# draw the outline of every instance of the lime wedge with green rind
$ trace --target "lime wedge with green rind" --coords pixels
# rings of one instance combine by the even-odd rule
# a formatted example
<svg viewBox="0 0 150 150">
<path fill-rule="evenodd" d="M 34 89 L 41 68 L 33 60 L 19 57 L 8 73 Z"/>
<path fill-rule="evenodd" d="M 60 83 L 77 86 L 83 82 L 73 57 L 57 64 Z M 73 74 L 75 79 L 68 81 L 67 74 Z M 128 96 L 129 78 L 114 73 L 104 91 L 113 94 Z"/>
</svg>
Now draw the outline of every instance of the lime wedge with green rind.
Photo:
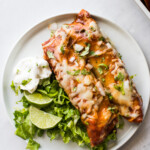
<svg viewBox="0 0 150 150">
<path fill-rule="evenodd" d="M 51 114 L 49 113 L 47 113 L 33 106 L 30 106 L 29 110 L 30 118 L 31 122 L 36 126 L 41 129 L 49 129 L 54 127 L 60 122 L 62 118 Z"/>
<path fill-rule="evenodd" d="M 28 102 L 35 105 L 40 107 L 44 107 L 48 105 L 52 102 L 52 98 L 49 97 L 40 93 L 35 92 L 33 93 L 32 94 L 26 91 L 25 90 L 24 95 Z"/>
</svg>

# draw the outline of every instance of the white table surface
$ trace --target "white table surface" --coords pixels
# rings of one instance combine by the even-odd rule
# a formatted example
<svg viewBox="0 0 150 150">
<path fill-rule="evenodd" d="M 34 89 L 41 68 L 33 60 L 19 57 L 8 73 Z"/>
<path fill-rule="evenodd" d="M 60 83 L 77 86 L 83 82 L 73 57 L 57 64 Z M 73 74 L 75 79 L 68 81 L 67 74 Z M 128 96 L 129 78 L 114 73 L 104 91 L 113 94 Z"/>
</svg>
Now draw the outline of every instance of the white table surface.
<svg viewBox="0 0 150 150">
<path fill-rule="evenodd" d="M 142 49 L 146 57 L 149 67 L 150 65 L 150 21 L 136 4 L 133 0 L 72 0 L 0 0 L 0 66 L 0 81 L 2 85 L 2 74 L 4 67 L 4 65 L 13 45 L 24 32 L 31 27 L 37 23 L 53 15 L 70 12 L 79 12 L 83 8 L 87 10 L 91 13 L 102 16 L 113 21 L 119 25 L 131 34 L 135 39 L 138 43 Z M 3 99 L 0 93 L 1 98 L 0 99 L 0 150 L 24 150 L 26 146 L 26 142 L 20 138 L 14 135 L 15 128 L 11 125 L 7 116 L 6 112 L 4 108 Z M 119 149 L 124 150 L 150 150 L 150 110 L 149 110 L 144 121 L 139 129 L 129 142 L 127 142 L 124 146 Z M 0 88 L 0 92 L 2 91 Z"/>
</svg>

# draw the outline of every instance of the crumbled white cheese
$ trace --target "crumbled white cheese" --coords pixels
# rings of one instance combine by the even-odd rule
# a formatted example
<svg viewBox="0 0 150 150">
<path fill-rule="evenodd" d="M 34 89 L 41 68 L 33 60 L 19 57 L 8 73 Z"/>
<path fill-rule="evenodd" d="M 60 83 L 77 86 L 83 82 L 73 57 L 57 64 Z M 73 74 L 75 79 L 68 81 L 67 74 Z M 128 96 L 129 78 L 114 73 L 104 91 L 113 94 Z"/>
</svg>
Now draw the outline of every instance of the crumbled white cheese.
<svg viewBox="0 0 150 150">
<path fill-rule="evenodd" d="M 83 50 L 84 47 L 82 45 L 78 44 L 74 44 L 74 50 L 79 52 L 79 51 Z"/>
<path fill-rule="evenodd" d="M 25 90 L 26 90 L 31 93 L 32 93 L 36 90 L 39 83 L 40 79 L 44 79 L 50 77 L 51 73 L 52 73 L 50 68 L 48 62 L 43 59 L 44 58 L 32 57 L 29 57 L 25 58 L 18 63 L 14 70 L 14 83 L 16 86 L 20 86 L 20 89 Z"/>
</svg>

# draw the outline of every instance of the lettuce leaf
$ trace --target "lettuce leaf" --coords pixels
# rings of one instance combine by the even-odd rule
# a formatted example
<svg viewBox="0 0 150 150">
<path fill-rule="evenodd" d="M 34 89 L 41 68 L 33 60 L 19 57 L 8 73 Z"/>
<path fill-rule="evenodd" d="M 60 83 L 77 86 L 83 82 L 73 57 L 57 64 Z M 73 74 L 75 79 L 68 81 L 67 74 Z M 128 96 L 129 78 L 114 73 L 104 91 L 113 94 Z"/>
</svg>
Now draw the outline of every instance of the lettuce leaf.
<svg viewBox="0 0 150 150">
<path fill-rule="evenodd" d="M 15 123 L 17 128 L 15 132 L 15 134 L 22 138 L 26 140 L 27 139 L 31 137 L 35 137 L 34 136 L 37 130 L 37 128 L 31 123 L 29 115 L 25 115 L 27 114 L 24 112 L 22 114 L 22 109 L 19 113 L 19 111 L 15 111 L 15 112 L 17 115 L 14 120 L 16 120 Z"/>
<path fill-rule="evenodd" d="M 18 104 L 18 102 L 22 102 L 22 103 L 25 108 L 27 108 L 31 105 L 30 104 L 25 97 L 24 95 L 21 99 L 22 100 L 20 100 L 17 102 L 15 103 Z"/>
<path fill-rule="evenodd" d="M 40 146 L 40 144 L 35 141 L 31 138 L 30 138 L 26 147 L 26 149 L 33 150 L 38 150 Z"/>
</svg>

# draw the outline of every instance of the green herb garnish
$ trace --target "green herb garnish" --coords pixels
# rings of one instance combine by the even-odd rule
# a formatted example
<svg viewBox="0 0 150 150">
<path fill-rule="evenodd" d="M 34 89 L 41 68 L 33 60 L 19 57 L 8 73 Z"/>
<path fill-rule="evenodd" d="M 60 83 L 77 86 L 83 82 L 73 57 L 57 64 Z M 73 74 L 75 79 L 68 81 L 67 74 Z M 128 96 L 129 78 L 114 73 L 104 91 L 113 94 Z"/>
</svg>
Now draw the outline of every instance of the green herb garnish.
<svg viewBox="0 0 150 150">
<path fill-rule="evenodd" d="M 73 90 L 74 93 L 77 89 L 77 87 L 74 87 Z"/>
<path fill-rule="evenodd" d="M 54 56 L 52 52 L 48 51 L 47 50 L 47 54 L 49 58 L 54 58 Z"/>
<path fill-rule="evenodd" d="M 32 70 L 30 69 L 27 71 L 30 72 Z"/>
<path fill-rule="evenodd" d="M 17 75 L 20 71 L 18 68 L 16 73 Z"/>
<path fill-rule="evenodd" d="M 101 41 L 105 42 L 105 39 L 102 35 L 99 39 L 99 41 Z"/>
<path fill-rule="evenodd" d="M 75 76 L 79 75 L 80 71 L 81 70 L 74 70 L 72 71 L 67 71 L 67 74 Z"/>
<path fill-rule="evenodd" d="M 104 62 L 105 60 L 105 58 L 103 56 L 101 59 L 101 62 Z"/>
<path fill-rule="evenodd" d="M 98 72 L 101 74 L 103 74 L 103 70 L 102 67 L 98 67 Z"/>
<path fill-rule="evenodd" d="M 94 32 L 97 30 L 92 26 L 92 27 L 89 28 Z"/>
<path fill-rule="evenodd" d="M 94 51 L 90 51 L 89 54 L 90 55 L 94 55 L 96 53 Z"/>
<path fill-rule="evenodd" d="M 118 115 L 118 121 L 116 125 L 116 128 L 122 129 L 124 125 L 124 121 L 122 117 L 123 116 Z"/>
<path fill-rule="evenodd" d="M 60 48 L 60 49 L 63 55 L 65 53 L 64 49 L 64 45 L 63 44 Z"/>
<path fill-rule="evenodd" d="M 110 94 L 112 93 L 106 93 L 106 94 L 108 97 L 111 102 L 113 98 L 114 97 Z"/>
<path fill-rule="evenodd" d="M 53 37 L 54 36 L 54 32 L 56 32 L 52 30 L 50 34 L 50 37 Z"/>
<path fill-rule="evenodd" d="M 84 69 L 82 70 L 81 71 L 82 76 L 83 75 L 87 75 L 91 73 L 85 69 Z"/>
<path fill-rule="evenodd" d="M 118 75 L 118 76 L 115 77 L 115 81 L 123 81 L 124 80 L 124 76 L 120 71 Z"/>
<path fill-rule="evenodd" d="M 118 52 L 118 56 L 121 60 L 122 59 L 122 55 L 119 53 Z"/>
<path fill-rule="evenodd" d="M 15 86 L 13 80 L 11 84 L 12 85 L 10 85 L 12 90 L 14 91 L 17 96 L 20 89 L 20 86 L 16 87 Z"/>
<path fill-rule="evenodd" d="M 114 106 L 112 107 L 108 107 L 108 110 L 112 112 L 113 113 L 117 113 L 118 111 L 116 107 Z"/>
<path fill-rule="evenodd" d="M 22 85 L 24 85 L 24 86 L 28 84 L 32 79 L 27 79 L 29 80 L 24 80 L 22 81 Z"/>
<path fill-rule="evenodd" d="M 108 65 L 107 65 L 103 63 L 102 63 L 97 66 L 102 67 L 104 67 L 106 71 L 107 70 L 109 69 Z"/>
<path fill-rule="evenodd" d="M 80 55 L 81 57 L 82 55 L 82 57 L 87 55 L 88 53 L 89 55 L 90 46 L 89 42 L 85 48 L 85 49 Z"/>
<path fill-rule="evenodd" d="M 131 74 L 130 79 L 132 79 L 137 75 L 135 74 L 136 75 L 132 75 Z"/>
<path fill-rule="evenodd" d="M 124 87 L 124 83 L 123 81 L 121 85 L 114 85 L 114 88 L 122 93 L 122 95 L 125 95 Z"/>
<path fill-rule="evenodd" d="M 103 81 L 101 82 L 105 82 L 105 78 L 100 79 Z"/>
</svg>

